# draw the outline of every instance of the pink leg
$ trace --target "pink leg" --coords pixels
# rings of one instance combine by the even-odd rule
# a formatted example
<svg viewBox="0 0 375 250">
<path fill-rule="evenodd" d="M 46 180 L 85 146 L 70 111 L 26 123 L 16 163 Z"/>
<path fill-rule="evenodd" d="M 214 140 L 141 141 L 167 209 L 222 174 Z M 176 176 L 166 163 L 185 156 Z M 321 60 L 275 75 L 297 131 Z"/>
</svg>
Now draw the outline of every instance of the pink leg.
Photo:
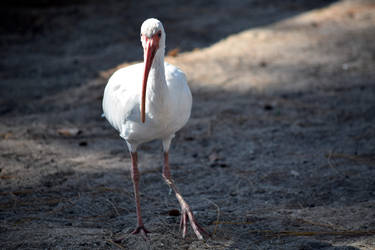
<svg viewBox="0 0 375 250">
<path fill-rule="evenodd" d="M 147 237 L 147 233 L 149 233 L 149 231 L 145 228 L 142 220 L 140 203 L 139 186 L 139 171 L 137 165 L 138 155 L 137 157 L 137 152 L 132 152 L 131 155 L 132 165 L 131 174 L 133 182 L 134 192 L 136 204 L 137 221 L 137 225 L 136 229 L 131 233 L 134 234 L 138 234 L 140 231 L 144 237 Z"/>
<path fill-rule="evenodd" d="M 185 238 L 187 230 L 187 225 L 188 219 L 198 239 L 202 240 L 203 238 L 202 233 L 209 235 L 196 221 L 194 217 L 191 209 L 188 204 L 183 198 L 181 194 L 180 194 L 171 177 L 169 165 L 168 154 L 168 152 L 164 152 L 164 158 L 163 177 L 165 181 L 174 191 L 177 199 L 181 207 L 181 213 L 180 230 L 181 228 L 183 234 L 183 238 Z"/>
</svg>

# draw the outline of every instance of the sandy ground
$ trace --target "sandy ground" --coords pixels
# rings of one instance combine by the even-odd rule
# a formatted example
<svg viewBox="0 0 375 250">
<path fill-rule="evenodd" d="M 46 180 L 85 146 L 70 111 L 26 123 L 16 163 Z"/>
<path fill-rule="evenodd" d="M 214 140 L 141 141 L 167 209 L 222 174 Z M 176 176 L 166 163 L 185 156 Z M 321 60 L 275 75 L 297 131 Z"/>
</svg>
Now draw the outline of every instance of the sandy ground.
<svg viewBox="0 0 375 250">
<path fill-rule="evenodd" d="M 234 1 L 229 7 L 227 1 L 192 1 L 184 5 L 179 1 L 154 3 L 150 1 L 79 1 L 75 4 L 69 2 L 36 0 L 31 2 L 19 1 L 9 3 L 1 10 L 0 85 L 0 248 L 5 249 L 299 249 L 375 249 L 375 1 Z M 124 143 L 101 116 L 101 98 L 107 80 L 114 70 L 142 58 L 138 29 L 142 21 L 151 15 L 163 20 L 167 34 L 168 61 L 179 66 L 186 72 L 193 92 L 194 104 L 190 121 L 177 135 L 173 143 L 170 157 L 173 175 L 180 190 L 195 212 L 199 222 L 212 234 L 212 238 L 200 242 L 190 230 L 186 239 L 182 239 L 179 229 L 179 217 L 172 212 L 180 207 L 161 177 L 162 154 L 160 141 L 144 144 L 139 151 L 141 175 L 141 199 L 145 223 L 152 232 L 149 241 L 130 233 L 135 227 L 136 219 L 130 175 L 130 160 Z M 113 242 L 119 236 L 126 236 L 122 242 Z"/>
</svg>

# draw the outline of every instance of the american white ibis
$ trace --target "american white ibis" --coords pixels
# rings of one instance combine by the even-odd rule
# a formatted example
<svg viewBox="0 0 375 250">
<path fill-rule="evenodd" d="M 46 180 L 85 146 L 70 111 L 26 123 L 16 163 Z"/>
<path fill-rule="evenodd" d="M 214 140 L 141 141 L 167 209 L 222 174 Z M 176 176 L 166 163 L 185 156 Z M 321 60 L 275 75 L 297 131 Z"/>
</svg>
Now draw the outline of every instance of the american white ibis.
<svg viewBox="0 0 375 250">
<path fill-rule="evenodd" d="M 144 62 L 120 69 L 113 74 L 109 80 L 104 92 L 103 103 L 104 116 L 115 129 L 119 131 L 120 135 L 126 142 L 131 155 L 132 167 L 131 172 L 133 183 L 136 204 L 137 226 L 132 234 L 142 233 L 145 238 L 149 232 L 144 226 L 141 214 L 139 187 L 139 173 L 137 165 L 137 147 L 141 144 L 156 139 L 162 139 L 164 154 L 163 179 L 174 191 L 181 208 L 181 216 L 180 227 L 184 238 L 187 231 L 188 219 L 198 239 L 203 239 L 202 233 L 206 233 L 197 223 L 189 206 L 176 187 L 171 177 L 168 156 L 170 145 L 175 133 L 185 125 L 190 116 L 192 101 L 191 93 L 184 74 L 179 68 L 164 62 L 165 44 L 166 36 L 163 26 L 159 20 L 152 18 L 146 20 L 141 27 L 141 40 L 144 51 Z"/>
</svg>

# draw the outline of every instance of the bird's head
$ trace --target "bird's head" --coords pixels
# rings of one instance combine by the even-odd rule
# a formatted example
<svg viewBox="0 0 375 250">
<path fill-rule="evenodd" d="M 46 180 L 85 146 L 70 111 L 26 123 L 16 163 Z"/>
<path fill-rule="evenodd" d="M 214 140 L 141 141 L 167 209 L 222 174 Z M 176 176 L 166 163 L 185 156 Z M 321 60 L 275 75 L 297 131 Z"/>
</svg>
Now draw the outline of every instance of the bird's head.
<svg viewBox="0 0 375 250">
<path fill-rule="evenodd" d="M 162 23 L 158 20 L 154 18 L 150 18 L 143 22 L 141 29 L 141 40 L 144 51 L 144 71 L 142 87 L 141 112 L 141 120 L 143 124 L 145 121 L 145 104 L 147 84 L 148 76 L 155 56 L 158 52 L 163 54 L 165 45 L 165 34 L 164 29 Z"/>
</svg>

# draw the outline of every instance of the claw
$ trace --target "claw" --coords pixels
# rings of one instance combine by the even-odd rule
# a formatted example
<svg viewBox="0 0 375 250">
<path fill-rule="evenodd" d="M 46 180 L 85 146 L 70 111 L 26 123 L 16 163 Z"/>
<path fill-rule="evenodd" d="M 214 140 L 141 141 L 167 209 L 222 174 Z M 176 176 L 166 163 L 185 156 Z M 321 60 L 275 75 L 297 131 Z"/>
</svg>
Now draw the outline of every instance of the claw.
<svg viewBox="0 0 375 250">
<path fill-rule="evenodd" d="M 135 230 L 131 232 L 133 233 L 131 234 L 136 234 L 141 233 L 143 238 L 145 239 L 143 240 L 148 240 L 148 235 L 146 234 L 151 232 L 149 231 L 142 225 L 143 226 L 137 226 Z M 117 243 L 121 243 L 126 237 L 126 235 L 122 235 L 114 239 L 114 242 Z"/>
<path fill-rule="evenodd" d="M 136 234 L 141 233 L 143 238 L 146 240 L 148 239 L 148 235 L 147 234 L 151 232 L 149 231 L 142 225 L 143 226 L 137 226 L 135 230 L 131 233 L 134 234 Z"/>
<path fill-rule="evenodd" d="M 181 215 L 180 227 L 180 231 L 181 229 L 182 231 L 183 238 L 185 238 L 187 230 L 187 221 L 188 217 L 186 213 L 186 211 L 184 211 Z"/>
<path fill-rule="evenodd" d="M 192 212 L 189 206 L 185 202 L 181 204 L 181 211 L 182 209 L 181 215 L 180 226 L 180 230 L 182 230 L 182 237 L 185 238 L 187 230 L 187 224 L 189 220 L 191 226 L 192 226 L 194 232 L 199 240 L 203 240 L 203 238 L 202 233 L 203 233 L 210 237 L 210 234 L 205 231 L 196 221 Z"/>
</svg>

